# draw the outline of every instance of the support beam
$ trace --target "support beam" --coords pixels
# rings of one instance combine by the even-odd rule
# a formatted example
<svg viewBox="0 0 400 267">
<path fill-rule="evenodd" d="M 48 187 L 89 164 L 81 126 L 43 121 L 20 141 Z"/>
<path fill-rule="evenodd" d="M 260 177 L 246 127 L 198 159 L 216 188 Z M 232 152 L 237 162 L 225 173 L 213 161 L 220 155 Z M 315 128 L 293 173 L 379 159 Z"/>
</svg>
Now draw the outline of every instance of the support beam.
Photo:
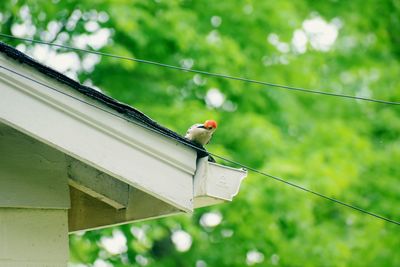
<svg viewBox="0 0 400 267">
<path fill-rule="evenodd" d="M 71 157 L 67 157 L 68 169 L 69 185 L 99 200 L 108 204 L 116 209 L 122 209 L 127 207 L 129 195 L 129 185 L 108 175 L 108 174 L 102 172 Z"/>
<path fill-rule="evenodd" d="M 70 188 L 71 196 L 71 201 L 72 207 L 69 211 L 69 232 L 73 232 L 81 230 L 87 230 L 134 222 L 140 220 L 157 218 L 179 213 L 183 212 L 175 207 L 133 187 L 129 187 L 129 200 L 126 208 L 118 210 L 102 201 L 83 192 L 73 187 Z"/>
</svg>

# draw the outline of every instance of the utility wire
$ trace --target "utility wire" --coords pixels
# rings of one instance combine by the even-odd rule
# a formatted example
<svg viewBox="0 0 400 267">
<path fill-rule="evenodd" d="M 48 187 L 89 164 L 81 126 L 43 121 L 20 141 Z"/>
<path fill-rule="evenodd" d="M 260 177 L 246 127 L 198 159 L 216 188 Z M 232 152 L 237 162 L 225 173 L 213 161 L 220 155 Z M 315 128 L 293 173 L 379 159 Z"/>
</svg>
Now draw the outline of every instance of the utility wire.
<svg viewBox="0 0 400 267">
<path fill-rule="evenodd" d="M 391 105 L 400 105 L 400 102 L 383 100 L 357 96 L 335 93 L 321 91 L 291 86 L 276 84 L 257 80 L 234 76 L 224 74 L 216 73 L 176 66 L 148 60 L 128 57 L 86 49 L 82 49 L 70 46 L 47 42 L 34 39 L 24 38 L 20 37 L 16 37 L 11 35 L 0 33 L 0 36 L 6 38 L 19 40 L 42 44 L 82 52 L 95 54 L 119 59 L 132 61 L 176 70 L 200 74 L 221 78 L 239 81 L 247 83 L 257 84 L 261 85 L 266 86 L 307 93 L 336 97 L 359 100 Z"/>
<path fill-rule="evenodd" d="M 118 114 L 96 105 L 85 101 L 79 98 L 59 90 L 51 86 L 20 73 L 3 66 L 0 66 L 0 68 L 47 88 L 66 96 L 93 107 L 114 116 L 129 122 L 173 140 L 173 141 L 178 142 L 191 147 L 195 149 L 209 154 L 224 161 L 231 163 L 254 172 L 261 175 L 275 180 L 283 183 L 290 186 L 312 194 L 327 200 L 357 211 L 371 216 L 381 220 L 400 226 L 400 222 L 391 219 L 355 206 L 325 195 L 304 187 L 291 182 L 285 180 L 281 178 L 267 173 L 241 163 L 207 151 L 189 143 L 185 143 L 170 136 L 153 128 L 149 127 L 122 115 Z"/>
</svg>

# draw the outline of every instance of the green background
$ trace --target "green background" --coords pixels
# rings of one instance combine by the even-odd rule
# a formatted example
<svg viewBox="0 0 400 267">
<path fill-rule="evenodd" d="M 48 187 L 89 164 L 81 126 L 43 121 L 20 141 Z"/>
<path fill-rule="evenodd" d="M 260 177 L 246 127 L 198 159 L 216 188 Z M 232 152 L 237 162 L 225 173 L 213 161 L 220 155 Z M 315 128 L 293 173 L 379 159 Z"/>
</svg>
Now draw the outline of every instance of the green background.
<svg viewBox="0 0 400 267">
<path fill-rule="evenodd" d="M 145 59 L 207 71 L 228 74 L 281 84 L 400 102 L 400 0 L 313 1 L 309 0 L 289 1 L 182 1 L 151 0 L 132 1 L 122 0 L 18 1 L 0 1 L 0 32 L 76 46 L 76 38 L 90 38 L 101 31 L 108 36 L 107 42 L 89 43 L 82 47 L 120 55 Z M 158 122 L 182 134 L 194 123 L 210 119 L 218 120 L 219 127 L 208 147 L 210 151 L 390 218 L 400 220 L 400 141 L 400 107 L 303 93 L 193 74 L 104 57 L 94 58 L 80 52 L 77 56 L 79 64 L 62 71 L 87 84 L 94 84 L 105 93 L 142 111 Z M 251 172 L 243 183 L 239 194 L 232 203 L 196 210 L 193 215 L 181 215 L 70 236 L 71 266 L 271 266 L 400 266 L 400 227 L 345 208 Z M 172 237 L 185 232 L 191 236 L 192 244 L 185 252 L 177 250 Z M 0 38 L 34 57 L 37 45 Z M 112 236 L 123 240 L 121 254 L 106 250 L 105 241 Z M 203 222 L 210 215 L 222 220 L 216 225 L 207 225 Z M 61 54 L 72 53 L 61 49 L 51 48 Z M 221 98 L 218 103 L 210 91 Z"/>
</svg>

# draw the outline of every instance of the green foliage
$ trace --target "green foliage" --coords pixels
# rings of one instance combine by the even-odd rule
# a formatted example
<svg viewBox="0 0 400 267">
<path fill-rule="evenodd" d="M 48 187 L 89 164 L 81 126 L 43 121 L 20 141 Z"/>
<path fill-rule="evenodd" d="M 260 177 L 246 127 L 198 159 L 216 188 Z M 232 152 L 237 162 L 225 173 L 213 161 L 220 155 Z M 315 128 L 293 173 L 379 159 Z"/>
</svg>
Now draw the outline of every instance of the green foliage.
<svg viewBox="0 0 400 267">
<path fill-rule="evenodd" d="M 26 36 L 75 45 L 74 38 L 97 33 L 89 28 L 89 22 L 99 23 L 99 29 L 109 29 L 111 35 L 108 42 L 97 48 L 95 43 L 86 46 L 106 52 L 267 81 L 282 84 L 396 101 L 400 100 L 398 76 L 400 72 L 400 2 L 396 0 L 346 1 L 209 1 L 119 0 L 19 1 L 0 1 L 1 33 L 14 32 L 16 25 L 27 23 L 36 27 Z M 400 109 L 396 107 L 301 93 L 192 74 L 103 57 L 93 68 L 79 68 L 74 70 L 81 82 L 90 81 L 113 97 L 136 107 L 164 125 L 183 134 L 190 124 L 210 118 L 216 119 L 220 126 L 208 150 L 217 153 L 377 213 L 399 220 L 400 189 L 399 185 L 400 165 Z M 239 196 L 231 203 L 198 210 L 191 216 L 183 215 L 70 236 L 71 262 L 92 266 L 98 258 L 115 266 L 242 266 L 249 264 L 266 266 L 400 266 L 400 248 L 399 228 L 288 187 L 252 173 L 244 182 Z M 321 23 L 337 30 L 338 35 L 334 42 L 323 43 L 335 33 L 321 39 L 306 27 L 309 21 Z M 104 237 L 125 235 L 127 250 L 115 255 L 104 248 Z M 177 250 L 172 239 L 173 234 L 181 230 L 190 234 L 193 243 L 184 253 Z M 225 97 L 222 105 L 213 103 L 208 96 L 213 87 Z M 211 214 L 223 219 L 217 226 L 208 226 L 200 222 Z M 309 39 L 303 46 L 299 40 L 293 44 L 296 33 Z M 32 54 L 34 45 L 26 44 L 21 49 Z M 50 29 L 53 23 L 60 23 L 54 32 Z M 6 40 L 15 46 L 20 42 Z M 87 56 L 80 54 L 81 61 Z"/>
</svg>

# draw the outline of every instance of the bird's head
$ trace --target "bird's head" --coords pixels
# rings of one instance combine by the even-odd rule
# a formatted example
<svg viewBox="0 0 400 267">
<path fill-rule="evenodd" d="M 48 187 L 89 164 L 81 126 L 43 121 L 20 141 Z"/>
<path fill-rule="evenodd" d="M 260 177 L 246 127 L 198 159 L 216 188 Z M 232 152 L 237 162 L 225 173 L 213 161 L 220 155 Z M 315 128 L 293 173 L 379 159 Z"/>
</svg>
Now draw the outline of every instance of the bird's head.
<svg viewBox="0 0 400 267">
<path fill-rule="evenodd" d="M 215 131 L 217 127 L 217 125 L 216 121 L 212 120 L 206 120 L 203 125 L 205 129 L 212 131 Z"/>
</svg>

